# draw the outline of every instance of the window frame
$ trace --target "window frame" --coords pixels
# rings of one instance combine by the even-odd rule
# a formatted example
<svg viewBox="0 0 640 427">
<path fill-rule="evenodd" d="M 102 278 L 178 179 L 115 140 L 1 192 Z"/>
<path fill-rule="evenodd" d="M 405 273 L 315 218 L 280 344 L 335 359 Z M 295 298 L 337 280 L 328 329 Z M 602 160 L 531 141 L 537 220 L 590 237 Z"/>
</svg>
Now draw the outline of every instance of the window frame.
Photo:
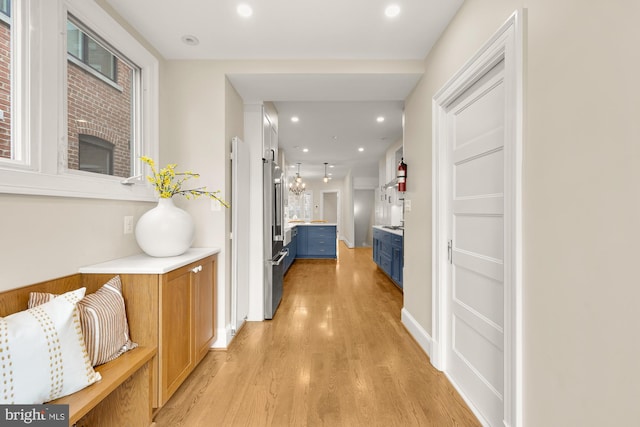
<svg viewBox="0 0 640 427">
<path fill-rule="evenodd" d="M 123 178 L 67 169 L 67 65 L 66 26 L 68 13 L 74 16 L 140 68 L 140 84 L 136 86 L 134 113 L 136 123 L 133 136 L 135 147 L 132 151 L 132 176 L 143 175 L 144 167 L 138 156 L 158 157 L 159 95 L 159 60 L 95 2 L 83 0 L 14 0 L 12 15 L 15 28 L 12 34 L 13 56 L 12 73 L 13 95 L 12 103 L 13 119 L 12 138 L 24 143 L 13 145 L 18 149 L 14 159 L 0 159 L 0 193 L 125 200 L 154 201 L 155 197 L 152 187 L 142 178 L 130 180 L 134 185 L 122 185 Z"/>
<path fill-rule="evenodd" d="M 72 15 L 68 15 L 68 19 L 78 30 L 80 32 L 81 48 L 83 58 L 79 58 L 67 49 L 68 60 L 79 66 L 99 79 L 121 91 L 124 89 L 117 83 L 118 81 L 117 61 L 118 59 L 117 55 L 112 52 L 110 47 L 106 46 L 101 42 L 100 38 L 96 38 L 91 32 L 87 30 L 83 24 L 78 21 L 79 20 Z M 113 78 L 98 70 L 89 63 L 89 53 L 88 40 L 92 40 L 99 45 L 111 55 L 112 66 L 113 70 Z M 126 59 L 119 59 L 126 62 Z"/>
</svg>

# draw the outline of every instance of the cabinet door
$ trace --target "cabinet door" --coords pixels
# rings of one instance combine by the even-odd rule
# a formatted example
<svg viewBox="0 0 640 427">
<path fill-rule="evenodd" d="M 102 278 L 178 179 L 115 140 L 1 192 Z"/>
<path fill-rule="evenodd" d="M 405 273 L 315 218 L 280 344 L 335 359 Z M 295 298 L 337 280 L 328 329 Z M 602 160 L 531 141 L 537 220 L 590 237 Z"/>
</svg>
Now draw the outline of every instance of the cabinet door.
<svg viewBox="0 0 640 427">
<path fill-rule="evenodd" d="M 293 236 L 290 244 L 291 248 L 290 249 L 290 255 L 292 259 L 292 263 L 297 256 L 297 234 Z"/>
<path fill-rule="evenodd" d="M 208 352 L 215 337 L 215 305 L 216 283 L 216 276 L 215 259 L 211 258 L 206 258 L 194 268 L 195 272 L 193 273 L 195 293 L 195 344 L 196 364 L 200 362 Z"/>
<path fill-rule="evenodd" d="M 391 268 L 392 272 L 391 276 L 394 281 L 402 288 L 402 248 L 392 247 L 392 264 Z"/>
<path fill-rule="evenodd" d="M 165 403 L 189 374 L 195 365 L 193 338 L 193 287 L 191 265 L 173 271 L 162 276 L 161 291 L 161 309 L 160 322 L 161 326 L 160 363 L 161 391 L 160 389 L 161 405 Z"/>
<path fill-rule="evenodd" d="M 298 226 L 297 245 L 297 256 L 299 257 L 308 255 L 308 227 L 304 226 Z"/>
</svg>

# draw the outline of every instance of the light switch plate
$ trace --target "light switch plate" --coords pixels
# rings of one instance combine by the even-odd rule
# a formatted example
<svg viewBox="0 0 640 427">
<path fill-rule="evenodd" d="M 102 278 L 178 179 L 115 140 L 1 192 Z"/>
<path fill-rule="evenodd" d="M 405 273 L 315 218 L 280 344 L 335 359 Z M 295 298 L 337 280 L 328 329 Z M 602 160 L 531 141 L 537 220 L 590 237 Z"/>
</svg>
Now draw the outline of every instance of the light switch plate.
<svg viewBox="0 0 640 427">
<path fill-rule="evenodd" d="M 411 210 L 411 200 L 405 199 L 404 202 L 404 211 L 406 212 L 410 212 Z"/>
<path fill-rule="evenodd" d="M 211 210 L 214 211 L 221 211 L 221 204 L 215 199 L 211 199 Z"/>
<path fill-rule="evenodd" d="M 133 222 L 133 216 L 125 216 L 124 219 L 124 234 L 132 234 L 134 229 Z"/>
</svg>

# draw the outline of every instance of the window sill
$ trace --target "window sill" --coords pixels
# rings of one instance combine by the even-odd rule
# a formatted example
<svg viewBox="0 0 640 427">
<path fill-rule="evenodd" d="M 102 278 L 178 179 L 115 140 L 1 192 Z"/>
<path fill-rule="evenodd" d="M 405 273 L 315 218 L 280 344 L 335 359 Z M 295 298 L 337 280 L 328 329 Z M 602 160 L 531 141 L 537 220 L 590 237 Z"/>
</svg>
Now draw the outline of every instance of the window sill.
<svg viewBox="0 0 640 427">
<path fill-rule="evenodd" d="M 122 178 L 109 176 L 96 177 L 81 173 L 49 174 L 32 171 L 0 169 L 0 193 L 80 198 L 137 201 L 146 201 L 153 202 L 157 200 L 153 190 L 145 181 L 136 182 L 132 185 L 121 184 Z"/>
</svg>

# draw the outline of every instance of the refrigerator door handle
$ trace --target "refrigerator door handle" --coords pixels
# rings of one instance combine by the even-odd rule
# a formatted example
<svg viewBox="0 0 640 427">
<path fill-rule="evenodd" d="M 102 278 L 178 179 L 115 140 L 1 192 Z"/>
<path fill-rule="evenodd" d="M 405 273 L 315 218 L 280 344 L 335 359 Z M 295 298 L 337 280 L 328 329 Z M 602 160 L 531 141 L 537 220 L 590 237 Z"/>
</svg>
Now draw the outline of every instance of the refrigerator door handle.
<svg viewBox="0 0 640 427">
<path fill-rule="evenodd" d="M 273 241 L 284 241 L 284 220 L 283 212 L 284 208 L 283 191 L 283 174 L 281 173 L 279 177 L 274 180 L 274 230 Z"/>
<path fill-rule="evenodd" d="M 284 259 L 289 253 L 288 247 L 284 249 L 282 249 L 278 255 L 278 258 L 270 261 L 271 265 L 280 265 Z"/>
</svg>

